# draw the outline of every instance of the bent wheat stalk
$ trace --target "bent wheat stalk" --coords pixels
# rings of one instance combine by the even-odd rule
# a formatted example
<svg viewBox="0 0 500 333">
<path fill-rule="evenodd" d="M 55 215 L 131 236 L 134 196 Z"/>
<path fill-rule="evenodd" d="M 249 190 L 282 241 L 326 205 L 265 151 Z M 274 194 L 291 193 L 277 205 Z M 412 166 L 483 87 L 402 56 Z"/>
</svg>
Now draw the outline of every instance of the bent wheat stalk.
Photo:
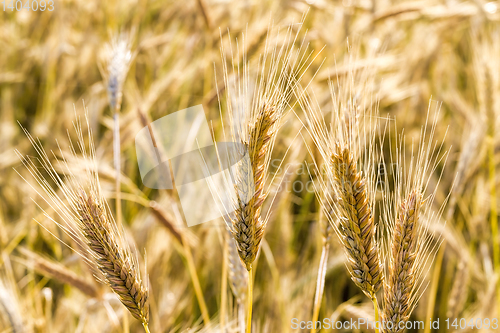
<svg viewBox="0 0 500 333">
<path fill-rule="evenodd" d="M 87 151 L 80 121 L 76 121 L 75 128 L 78 138 L 78 147 L 87 171 L 82 175 L 76 175 L 71 172 L 70 162 L 64 156 L 64 152 L 60 148 L 60 154 L 64 157 L 57 161 L 57 165 L 66 175 L 62 178 L 56 170 L 49 158 L 42 145 L 23 129 L 36 151 L 43 170 L 48 176 L 44 175 L 33 161 L 17 152 L 23 163 L 35 180 L 36 184 L 29 184 L 57 214 L 63 223 L 58 222 L 45 213 L 47 217 L 55 223 L 70 237 L 78 244 L 77 251 L 94 271 L 96 278 L 110 287 L 130 313 L 141 322 L 147 333 L 149 320 L 149 290 L 141 278 L 137 256 L 132 251 L 125 239 L 123 228 L 116 223 L 102 194 L 98 176 L 91 130 L 88 128 L 90 153 Z M 71 162 L 77 162 L 76 150 L 70 140 Z M 47 180 L 53 181 L 57 187 L 51 186 Z"/>
<path fill-rule="evenodd" d="M 250 127 L 248 140 L 242 142 L 248 151 L 249 159 L 242 159 L 239 170 L 239 180 L 237 185 L 237 208 L 232 219 L 231 231 L 236 244 L 237 250 L 240 257 L 248 272 L 248 297 L 247 332 L 251 332 L 252 302 L 253 287 L 252 264 L 256 256 L 260 246 L 266 225 L 266 221 L 261 218 L 261 213 L 262 205 L 266 196 L 264 190 L 265 158 L 268 153 L 268 146 L 271 142 L 272 137 L 275 133 L 273 126 L 277 120 L 274 108 L 270 108 L 263 106 L 257 116 L 255 121 Z M 251 189 L 252 185 L 254 188 L 253 195 Z M 240 194 L 241 193 L 247 198 L 242 198 Z M 249 200 L 246 199 L 251 196 Z"/>
<path fill-rule="evenodd" d="M 100 293 L 94 282 L 90 283 L 75 273 L 59 263 L 51 261 L 24 248 L 20 248 L 19 251 L 25 255 L 28 259 L 25 264 L 33 267 L 34 269 L 42 274 L 60 281 L 76 288 L 91 298 L 100 298 Z"/>
</svg>

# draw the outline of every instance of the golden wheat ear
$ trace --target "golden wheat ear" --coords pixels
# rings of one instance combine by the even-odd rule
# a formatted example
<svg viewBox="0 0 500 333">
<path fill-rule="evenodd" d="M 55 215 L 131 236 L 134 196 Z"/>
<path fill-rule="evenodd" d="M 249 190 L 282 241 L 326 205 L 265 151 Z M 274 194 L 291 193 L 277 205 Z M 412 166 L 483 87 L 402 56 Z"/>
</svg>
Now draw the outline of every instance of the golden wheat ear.
<svg viewBox="0 0 500 333">
<path fill-rule="evenodd" d="M 348 148 L 337 145 L 332 155 L 332 166 L 336 188 L 339 198 L 337 205 L 340 213 L 338 232 L 348 257 L 348 265 L 352 280 L 371 299 L 379 289 L 383 280 L 383 271 L 378 252 L 378 246 L 375 237 L 376 229 L 369 199 L 369 194 L 366 185 L 366 180 L 358 170 L 352 154 Z"/>
<path fill-rule="evenodd" d="M 418 228 L 420 209 L 422 202 L 422 195 L 416 191 L 412 191 L 401 205 L 398 219 L 393 233 L 391 259 L 385 289 L 384 300 L 385 304 L 383 314 L 384 321 L 391 322 L 396 324 L 389 332 L 397 332 L 402 331 L 399 327 L 399 323 L 404 322 L 408 320 L 412 310 L 411 304 L 412 290 L 415 285 L 416 272 L 415 261 L 417 254 L 417 248 L 419 236 Z"/>
<path fill-rule="evenodd" d="M 148 292 L 140 278 L 137 265 L 132 259 L 132 254 L 124 248 L 116 238 L 120 236 L 113 232 L 113 227 L 104 207 L 99 203 L 99 199 L 92 194 L 88 195 L 84 192 L 81 192 L 77 204 L 77 209 L 80 220 L 80 230 L 85 239 L 87 246 L 95 261 L 100 272 L 103 276 L 105 281 L 118 296 L 120 300 L 135 318 L 145 324 L 149 323 Z"/>
<path fill-rule="evenodd" d="M 133 316 L 140 321 L 148 333 L 149 313 L 149 291 L 141 276 L 137 257 L 125 240 L 123 227 L 115 222 L 101 190 L 97 169 L 91 130 L 87 121 L 89 149 L 86 148 L 85 137 L 79 119 L 75 124 L 75 128 L 78 139 L 77 144 L 80 154 L 77 154 L 72 141 L 69 142 L 70 154 L 67 160 L 61 147 L 59 152 L 63 159 L 56 160 L 57 169 L 52 163 L 40 142 L 36 140 L 24 129 L 27 136 L 37 153 L 37 160 L 41 165 L 41 169 L 30 159 L 18 154 L 24 165 L 34 178 L 34 182 L 27 181 L 52 210 L 56 211 L 57 217 L 52 218 L 48 213 L 44 214 L 56 224 L 72 239 L 78 244 L 75 251 L 85 260 L 94 271 L 97 279 L 110 287 Z M 83 163 L 86 171 L 82 174 L 72 173 L 72 164 L 76 162 Z M 65 173 L 62 177 L 57 170 L 61 170 Z M 50 185 L 50 181 L 57 185 Z M 82 155 L 80 160 L 77 155 Z"/>
<path fill-rule="evenodd" d="M 318 101 L 306 90 L 300 91 L 299 102 L 305 116 L 305 127 L 322 159 L 322 165 L 315 162 L 315 169 L 324 171 L 321 177 L 315 177 L 315 190 L 323 211 L 341 241 L 346 260 L 346 266 L 352 280 L 373 303 L 375 315 L 375 321 L 379 321 L 377 293 L 384 281 L 384 272 L 380 252 L 378 232 L 374 217 L 377 179 L 376 166 L 379 162 L 385 133 L 382 129 L 382 120 L 374 115 L 378 104 L 370 97 L 374 88 L 373 81 L 374 77 L 371 67 L 357 72 L 351 65 L 355 54 L 350 48 L 346 61 L 347 74 L 337 80 L 337 84 L 330 80 L 330 85 L 333 109 L 329 115 L 321 110 Z M 317 155 L 308 147 L 311 156 Z"/>
<path fill-rule="evenodd" d="M 264 189 L 265 165 L 270 143 L 275 133 L 274 126 L 276 122 L 276 115 L 271 108 L 263 107 L 257 116 L 254 123 L 249 126 L 249 136 L 247 141 L 243 141 L 244 146 L 248 151 L 249 158 L 243 160 L 238 171 L 239 173 L 239 181 L 237 185 L 238 206 L 235 212 L 235 216 L 232 220 L 232 234 L 235 240 L 240 257 L 247 269 L 250 270 L 253 262 L 258 252 L 266 224 L 261 217 L 262 205 L 266 196 Z M 244 201 L 248 196 L 251 199 L 246 202 Z M 251 183 L 250 187 L 247 181 L 248 179 Z M 244 198 L 241 198 L 241 192 Z"/>
<path fill-rule="evenodd" d="M 220 104 L 225 103 L 227 121 L 223 119 L 221 105 L 221 124 L 228 123 L 228 129 L 223 128 L 223 141 L 235 143 L 238 147 L 236 155 L 241 156 L 226 182 L 228 186 L 223 191 L 231 192 L 232 203 L 221 203 L 226 223 L 236 243 L 239 255 L 245 267 L 249 270 L 258 252 L 268 218 L 261 216 L 262 206 L 269 192 L 268 175 L 271 154 L 283 117 L 290 105 L 291 97 L 311 59 L 311 55 L 307 55 L 302 47 L 296 48 L 294 44 L 297 40 L 300 29 L 295 33 L 290 25 L 282 38 L 280 29 L 269 28 L 264 49 L 256 64 L 247 60 L 245 48 L 234 56 L 230 34 L 228 52 L 222 39 L 221 50 L 223 65 L 225 97 L 219 96 Z M 233 62 L 230 70 L 225 62 L 228 53 Z M 214 198 L 218 203 L 217 193 L 221 190 L 213 188 Z"/>
<path fill-rule="evenodd" d="M 387 332 L 404 332 L 404 323 L 409 319 L 425 289 L 424 278 L 441 243 L 441 235 L 431 233 L 429 229 L 432 224 L 441 223 L 441 217 L 447 198 L 437 212 L 432 209 L 434 199 L 446 162 L 448 151 L 443 151 L 443 144 L 434 140 L 434 135 L 438 114 L 436 111 L 436 116 L 431 124 L 427 119 L 420 136 L 415 156 L 413 146 L 409 155 L 409 163 L 406 163 L 406 151 L 404 146 L 405 138 L 401 135 L 395 150 L 396 159 L 392 161 L 391 177 L 385 177 L 385 182 L 382 208 L 385 210 L 381 217 L 381 222 L 386 228 L 386 238 L 383 243 L 386 274 L 386 280 L 384 286 L 384 308 L 382 314 L 382 319 L 386 324 Z M 438 166 L 442 168 L 440 173 L 435 172 Z M 427 132 L 427 126 L 432 129 Z M 433 188 L 428 188 L 431 183 Z"/>
<path fill-rule="evenodd" d="M 300 104 L 305 116 L 305 127 L 322 158 L 323 165 L 316 164 L 316 170 L 323 170 L 324 177 L 317 177 L 315 186 L 322 208 L 342 243 L 347 260 L 346 265 L 353 281 L 372 301 L 385 278 L 377 242 L 377 230 L 374 218 L 376 178 L 374 165 L 378 163 L 380 148 L 375 139 L 383 140 L 380 121 L 374 114 L 376 106 L 370 96 L 373 86 L 373 75 L 369 68 L 362 71 L 354 71 L 350 66 L 354 58 L 354 53 L 351 49 L 346 60 L 348 70 L 345 77 L 337 78 L 337 84 L 330 80 L 330 85 L 333 103 L 333 110 L 329 115 L 321 110 L 317 101 L 306 91 L 301 91 Z"/>
<path fill-rule="evenodd" d="M 241 155 L 226 181 L 224 190 L 211 189 L 217 203 L 222 193 L 229 193 L 230 203 L 221 202 L 224 220 L 235 242 L 239 257 L 248 272 L 248 290 L 247 294 L 248 306 L 246 331 L 251 332 L 252 300 L 252 265 L 259 251 L 269 216 L 262 216 L 262 206 L 269 193 L 268 171 L 275 140 L 284 115 L 289 110 L 291 98 L 304 72 L 310 64 L 312 51 L 310 55 L 305 54 L 304 50 L 295 46 L 300 30 L 296 31 L 294 27 L 288 26 L 283 39 L 279 32 L 270 27 L 263 51 L 256 66 L 247 61 L 245 49 L 242 55 L 233 56 L 233 47 L 229 46 L 230 54 L 233 61 L 231 73 L 226 64 L 226 52 L 223 41 L 221 48 L 223 63 L 225 98 L 229 130 L 223 128 L 224 141 L 233 143 L 239 147 L 237 155 Z M 221 123 L 224 124 L 221 108 Z M 223 103 L 219 95 L 219 103 Z M 230 134 L 227 138 L 226 131 Z"/>
</svg>

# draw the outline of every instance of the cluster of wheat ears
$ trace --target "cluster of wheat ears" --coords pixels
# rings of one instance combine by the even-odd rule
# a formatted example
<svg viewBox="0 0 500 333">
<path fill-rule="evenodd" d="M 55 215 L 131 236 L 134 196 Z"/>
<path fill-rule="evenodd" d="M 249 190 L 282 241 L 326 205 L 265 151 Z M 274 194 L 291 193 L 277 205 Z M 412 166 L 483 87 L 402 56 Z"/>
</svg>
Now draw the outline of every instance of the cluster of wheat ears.
<svg viewBox="0 0 500 333">
<path fill-rule="evenodd" d="M 247 61 L 244 50 L 232 55 L 232 67 L 227 68 L 226 51 L 222 46 L 225 97 L 219 95 L 221 118 L 224 109 L 229 126 L 224 138 L 241 144 L 243 157 L 228 180 L 235 199 L 228 205 L 224 220 L 228 232 L 223 235 L 227 251 L 228 278 L 239 307 L 237 323 L 240 331 L 252 332 L 253 264 L 259 253 L 271 210 L 264 214 L 263 205 L 270 193 L 270 186 L 275 181 L 270 172 L 271 155 L 284 117 L 296 104 L 303 113 L 297 116 L 303 123 L 302 135 L 309 135 L 315 144 L 307 149 L 315 157 L 315 169 L 310 171 L 317 195 L 327 220 L 323 225 L 323 252 L 320 263 L 311 321 L 317 322 L 324 290 L 326 265 L 331 236 L 336 233 L 345 251 L 346 266 L 352 280 L 373 303 L 375 320 L 381 324 L 375 332 L 401 332 L 425 288 L 424 276 L 441 241 L 428 232 L 428 225 L 441 221 L 441 214 L 431 209 L 437 183 L 429 184 L 430 175 L 436 172 L 435 166 L 447 156 L 433 140 L 433 121 L 423 129 L 413 151 L 408 155 L 404 150 L 404 135 L 399 135 L 396 144 L 389 143 L 391 155 L 384 156 L 384 139 L 394 120 L 377 116 L 377 104 L 368 86 L 372 77 L 369 69 L 358 71 L 352 68 L 344 78 L 331 80 L 332 111 L 320 110 L 309 85 L 300 81 L 316 53 L 307 51 L 307 47 L 289 29 L 279 39 L 270 31 L 265 50 L 256 66 Z M 97 279 L 110 287 L 130 313 L 149 331 L 149 287 L 137 251 L 127 240 L 122 224 L 119 188 L 117 190 L 115 218 L 102 193 L 90 125 L 86 131 L 81 122 L 76 120 L 77 146 L 70 141 L 71 156 L 60 154 L 49 155 L 38 141 L 25 131 L 38 155 L 36 161 L 18 152 L 19 156 L 35 181 L 27 180 L 55 214 L 46 209 L 46 217 L 58 225 L 74 242 L 71 246 L 88 264 Z M 120 164 L 120 136 L 118 124 L 123 85 L 133 54 L 126 36 L 121 35 L 110 45 L 102 71 L 107 83 L 110 106 L 115 115 L 114 140 L 116 179 L 119 187 Z M 203 318 L 208 325 L 209 319 L 202 295 L 196 291 Z M 169 225 L 180 245 L 189 242 Z M 86 172 L 75 172 L 72 168 L 80 160 Z M 154 202 L 150 207 L 169 224 Z M 44 267 L 45 271 L 57 274 L 57 269 Z M 193 275 L 193 286 L 198 289 L 196 274 Z M 377 296 L 383 287 L 383 295 L 381 303 Z"/>
</svg>

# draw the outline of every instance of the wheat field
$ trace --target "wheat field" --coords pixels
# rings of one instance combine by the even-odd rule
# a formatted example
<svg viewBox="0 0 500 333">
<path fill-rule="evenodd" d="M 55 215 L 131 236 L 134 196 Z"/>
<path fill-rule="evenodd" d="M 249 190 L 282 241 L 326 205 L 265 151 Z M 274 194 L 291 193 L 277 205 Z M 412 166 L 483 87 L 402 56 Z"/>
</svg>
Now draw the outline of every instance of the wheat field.
<svg viewBox="0 0 500 333">
<path fill-rule="evenodd" d="M 0 2 L 0 332 L 270 332 L 500 332 L 500 249 L 497 186 L 500 182 L 500 5 L 498 1 L 281 0 L 97 1 L 31 1 Z M 181 193 L 182 182 L 176 173 L 172 188 L 152 187 L 143 177 L 136 138 L 145 129 L 157 149 L 155 136 L 175 140 L 175 126 L 152 129 L 151 124 L 164 117 L 200 104 L 219 153 L 230 140 L 241 156 L 226 190 L 211 188 L 212 197 Z M 206 202 L 226 195 L 232 198 L 214 218 Z M 204 217 L 203 223 L 187 226 L 193 215 Z M 405 327 L 371 326 L 369 322 L 400 324 Z M 161 171 L 165 175 L 175 174 L 173 162 Z M 224 165 L 222 152 L 213 164 Z"/>
</svg>

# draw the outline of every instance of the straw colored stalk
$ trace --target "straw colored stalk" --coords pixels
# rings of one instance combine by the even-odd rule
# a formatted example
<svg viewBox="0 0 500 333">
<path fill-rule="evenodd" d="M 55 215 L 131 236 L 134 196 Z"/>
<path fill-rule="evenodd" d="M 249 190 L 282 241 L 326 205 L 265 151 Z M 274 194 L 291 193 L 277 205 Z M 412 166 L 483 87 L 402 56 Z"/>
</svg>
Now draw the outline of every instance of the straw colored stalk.
<svg viewBox="0 0 500 333">
<path fill-rule="evenodd" d="M 27 312 L 21 305 L 21 301 L 17 289 L 15 289 L 15 283 L 6 277 L 0 277 L 0 313 L 8 322 L 8 328 L 2 325 L 3 331 L 7 332 L 18 333 L 30 332 L 29 322 L 23 316 L 27 316 Z"/>
<path fill-rule="evenodd" d="M 324 290 L 325 283 L 325 279 L 327 267 L 331 236 L 333 235 L 333 228 L 331 224 L 322 220 L 321 222 L 322 240 L 323 245 L 322 250 L 320 262 L 318 269 L 318 274 L 317 278 L 316 289 L 313 305 L 313 315 L 312 322 L 314 323 L 318 320 L 320 308 Z M 312 328 L 311 333 L 316 333 L 316 327 Z"/>
<path fill-rule="evenodd" d="M 95 158 L 91 130 L 88 130 L 90 153 L 87 152 L 83 132 L 79 121 L 74 125 L 77 134 L 79 151 L 83 158 L 83 162 L 78 158 L 73 144 L 70 140 L 71 161 L 85 164 L 86 172 L 76 175 L 71 172 L 71 165 L 60 148 L 62 159 L 57 161 L 57 166 L 67 174 L 62 178 L 57 172 L 41 144 L 32 137 L 28 132 L 24 130 L 36 151 L 44 174 L 32 160 L 18 153 L 24 165 L 35 179 L 35 183 L 28 182 L 39 195 L 57 214 L 63 223 L 58 222 L 46 213 L 46 217 L 54 222 L 70 237 L 77 243 L 76 250 L 94 271 L 96 278 L 110 287 L 133 316 L 142 323 L 147 333 L 149 318 L 148 289 L 141 277 L 138 260 L 125 240 L 123 228 L 116 223 L 106 203 L 100 187 Z M 50 185 L 49 180 L 55 183 L 56 187 Z"/>
<path fill-rule="evenodd" d="M 210 325 L 210 317 L 206 303 L 203 294 L 196 269 L 191 249 L 193 242 L 192 238 L 186 230 L 181 231 L 176 226 L 173 218 L 167 211 L 162 208 L 160 204 L 154 201 L 149 201 L 147 206 L 151 209 L 153 214 L 159 223 L 165 227 L 174 238 L 181 245 L 183 250 L 179 252 L 186 258 L 185 262 L 189 271 L 195 292 L 205 325 Z M 151 122 L 146 114 L 139 108 L 138 111 L 139 118 L 143 126 L 148 127 L 155 146 L 157 142 L 151 126 Z M 160 155 L 158 157 L 159 160 L 165 160 L 161 153 L 162 149 L 158 149 Z M 169 200 L 173 200 L 169 196 L 171 195 L 167 193 Z M 165 172 L 170 172 L 167 170 L 162 170 Z"/>
</svg>

